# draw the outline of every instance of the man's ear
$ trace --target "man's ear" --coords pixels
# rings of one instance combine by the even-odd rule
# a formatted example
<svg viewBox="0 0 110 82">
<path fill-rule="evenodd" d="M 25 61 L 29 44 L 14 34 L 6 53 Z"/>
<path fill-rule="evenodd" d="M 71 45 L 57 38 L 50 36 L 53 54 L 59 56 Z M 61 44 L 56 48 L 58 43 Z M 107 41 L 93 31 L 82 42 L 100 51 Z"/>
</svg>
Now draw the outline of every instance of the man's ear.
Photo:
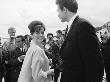
<svg viewBox="0 0 110 82">
<path fill-rule="evenodd" d="M 63 10 L 65 13 L 69 11 L 68 10 L 66 7 L 63 7 Z"/>
</svg>

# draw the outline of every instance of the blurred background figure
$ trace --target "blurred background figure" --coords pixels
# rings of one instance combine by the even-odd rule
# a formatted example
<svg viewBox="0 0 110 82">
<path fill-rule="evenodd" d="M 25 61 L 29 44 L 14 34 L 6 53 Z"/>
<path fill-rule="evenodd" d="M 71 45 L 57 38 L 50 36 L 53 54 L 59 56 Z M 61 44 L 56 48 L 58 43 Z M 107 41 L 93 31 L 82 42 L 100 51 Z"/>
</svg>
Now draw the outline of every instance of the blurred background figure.
<svg viewBox="0 0 110 82">
<path fill-rule="evenodd" d="M 49 60 L 51 57 L 51 60 L 53 56 L 52 52 L 51 45 L 54 41 L 53 38 L 53 34 L 52 33 L 48 33 L 47 36 L 45 47 L 45 51 L 47 56 L 48 56 Z"/>
<path fill-rule="evenodd" d="M 7 63 L 8 71 L 10 71 L 10 82 L 17 82 L 18 78 L 21 68 L 24 58 L 24 55 L 23 57 L 21 56 L 26 54 L 23 53 L 23 49 L 24 37 L 21 35 L 20 35 L 15 38 L 15 42 L 16 48 L 13 50 L 9 51 L 10 55 L 9 53 L 10 57 L 10 58 Z"/>
<path fill-rule="evenodd" d="M 0 47 L 2 43 L 1 42 L 1 36 L 0 39 Z"/>
<path fill-rule="evenodd" d="M 64 31 L 58 30 L 56 32 L 57 36 L 56 34 L 57 41 L 56 39 L 57 44 L 59 47 L 60 49 L 62 44 L 63 44 L 64 40 L 65 31 L 63 30 Z"/>
<path fill-rule="evenodd" d="M 3 74 L 3 60 L 2 62 L 3 58 L 2 59 L 3 56 L 2 52 L 3 50 L 1 43 L 1 36 L 0 38 L 0 82 L 2 82 Z"/>
<path fill-rule="evenodd" d="M 11 50 L 15 49 L 15 35 L 16 31 L 14 27 L 10 27 L 8 30 L 9 38 L 6 42 L 4 42 L 3 46 L 4 50 Z"/>
<path fill-rule="evenodd" d="M 5 68 L 5 74 L 4 78 L 5 82 L 12 82 L 12 78 L 11 69 L 12 66 L 10 65 L 13 63 L 9 62 L 12 60 L 13 56 L 14 56 L 13 51 L 16 47 L 15 40 L 15 35 L 16 31 L 14 27 L 10 27 L 8 30 L 9 38 L 6 42 L 3 43 L 3 60 Z"/>
<path fill-rule="evenodd" d="M 51 44 L 49 43 L 53 42 L 53 34 L 52 33 L 48 33 L 47 35 L 47 39 L 46 43 Z"/>
<path fill-rule="evenodd" d="M 59 67 L 58 69 L 59 65 L 60 57 L 59 53 L 60 47 L 59 49 L 59 44 L 61 45 L 61 44 L 60 42 L 58 45 L 58 40 L 59 40 L 55 35 L 54 37 L 52 33 L 48 33 L 47 36 L 47 42 L 45 46 L 45 52 L 49 59 L 53 61 L 52 62 L 50 66 L 51 66 L 51 69 L 54 69 L 54 74 L 53 79 L 54 77 L 54 82 L 57 82 L 60 72 Z M 58 37 L 60 38 L 61 37 L 59 33 Z"/>
<path fill-rule="evenodd" d="M 110 82 L 110 37 L 107 29 L 104 33 L 101 33 L 101 44 L 102 54 L 103 56 L 105 69 L 106 77 L 107 82 Z"/>
<path fill-rule="evenodd" d="M 25 54 L 30 46 L 31 39 L 32 39 L 30 35 L 28 35 L 28 34 L 24 36 L 24 40 L 25 39 L 23 46 Z"/>
</svg>

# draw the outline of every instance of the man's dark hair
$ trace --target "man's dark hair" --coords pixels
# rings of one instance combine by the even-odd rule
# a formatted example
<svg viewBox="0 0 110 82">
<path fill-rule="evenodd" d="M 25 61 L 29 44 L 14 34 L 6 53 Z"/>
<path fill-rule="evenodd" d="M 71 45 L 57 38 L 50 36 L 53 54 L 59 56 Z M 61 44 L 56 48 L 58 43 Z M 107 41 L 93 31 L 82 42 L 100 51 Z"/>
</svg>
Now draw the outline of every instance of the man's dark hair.
<svg viewBox="0 0 110 82">
<path fill-rule="evenodd" d="M 61 30 L 57 30 L 56 32 L 62 35 L 62 31 Z"/>
<path fill-rule="evenodd" d="M 62 11 L 64 7 L 68 9 L 70 11 L 74 13 L 77 13 L 78 5 L 77 1 L 75 0 L 56 0 L 56 4 L 59 5 L 59 6 Z"/>
<path fill-rule="evenodd" d="M 29 41 L 30 43 L 32 39 L 30 35 L 27 34 L 25 35 L 24 36 L 25 41 L 27 38 Z M 29 37 L 30 38 L 28 38 L 28 37 Z"/>
<path fill-rule="evenodd" d="M 35 32 L 39 33 L 39 32 L 43 26 L 45 32 L 45 27 L 43 23 L 40 21 L 32 21 L 28 26 L 29 29 L 31 34 L 33 34 Z"/>
<path fill-rule="evenodd" d="M 13 27 L 9 27 L 8 30 L 8 34 L 9 32 L 9 31 L 14 30 L 16 32 L 15 28 Z"/>
<path fill-rule="evenodd" d="M 48 37 L 50 35 L 52 35 L 53 38 L 53 34 L 52 33 L 48 33 L 47 36 Z"/>
<path fill-rule="evenodd" d="M 25 41 L 24 36 L 20 35 L 19 35 L 15 38 L 21 38 L 21 41 Z"/>
<path fill-rule="evenodd" d="M 27 34 L 23 36 L 25 37 L 24 38 L 26 39 L 31 36 Z"/>
</svg>

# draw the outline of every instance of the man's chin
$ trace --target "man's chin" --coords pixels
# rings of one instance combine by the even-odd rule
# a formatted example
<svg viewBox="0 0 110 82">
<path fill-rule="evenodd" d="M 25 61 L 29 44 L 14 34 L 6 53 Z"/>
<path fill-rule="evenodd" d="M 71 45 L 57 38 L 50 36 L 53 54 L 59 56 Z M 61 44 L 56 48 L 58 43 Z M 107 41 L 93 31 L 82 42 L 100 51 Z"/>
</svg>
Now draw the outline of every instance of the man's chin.
<svg viewBox="0 0 110 82">
<path fill-rule="evenodd" d="M 62 23 L 67 22 L 65 20 L 61 20 Z"/>
</svg>

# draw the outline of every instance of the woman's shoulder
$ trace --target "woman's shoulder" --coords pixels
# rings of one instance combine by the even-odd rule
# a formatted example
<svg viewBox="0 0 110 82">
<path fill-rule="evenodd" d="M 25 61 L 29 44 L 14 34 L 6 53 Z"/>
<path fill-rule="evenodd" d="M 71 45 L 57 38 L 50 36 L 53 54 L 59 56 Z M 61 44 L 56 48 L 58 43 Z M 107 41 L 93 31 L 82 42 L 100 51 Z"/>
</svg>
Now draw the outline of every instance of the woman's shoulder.
<svg viewBox="0 0 110 82">
<path fill-rule="evenodd" d="M 43 49 L 38 46 L 34 46 L 36 47 L 31 47 L 32 52 L 36 54 L 40 54 L 44 53 Z"/>
</svg>

